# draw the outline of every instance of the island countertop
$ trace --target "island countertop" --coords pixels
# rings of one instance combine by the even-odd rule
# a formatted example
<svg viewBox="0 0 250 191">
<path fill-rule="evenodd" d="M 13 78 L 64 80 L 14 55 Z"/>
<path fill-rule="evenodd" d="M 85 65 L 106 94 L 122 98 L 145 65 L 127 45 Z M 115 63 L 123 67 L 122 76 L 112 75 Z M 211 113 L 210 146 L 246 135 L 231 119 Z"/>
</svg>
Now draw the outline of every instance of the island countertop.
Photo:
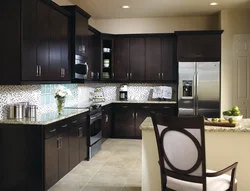
<svg viewBox="0 0 250 191">
<path fill-rule="evenodd" d="M 249 132 L 250 134 L 250 119 L 242 119 L 236 127 L 228 127 L 210 126 L 205 126 L 205 131 L 208 132 Z M 150 116 L 144 120 L 145 121 L 141 124 L 140 129 L 143 130 L 152 130 L 154 129 L 153 124 Z"/>
<path fill-rule="evenodd" d="M 47 112 L 49 113 L 43 113 L 39 115 L 35 118 L 13 119 L 4 119 L 0 120 L 0 124 L 15 124 L 20 125 L 18 124 L 27 125 L 48 125 L 55 122 L 72 117 L 76 115 L 84 113 L 90 111 L 87 109 L 65 109 L 63 113 L 60 116 L 57 111 Z"/>
</svg>

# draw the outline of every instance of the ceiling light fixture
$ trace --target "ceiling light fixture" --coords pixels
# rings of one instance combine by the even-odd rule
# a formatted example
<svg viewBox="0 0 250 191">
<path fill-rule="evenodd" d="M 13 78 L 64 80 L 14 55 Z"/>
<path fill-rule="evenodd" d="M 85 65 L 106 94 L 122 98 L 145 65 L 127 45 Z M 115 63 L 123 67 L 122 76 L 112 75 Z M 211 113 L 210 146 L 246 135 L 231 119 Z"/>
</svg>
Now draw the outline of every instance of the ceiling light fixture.
<svg viewBox="0 0 250 191">
<path fill-rule="evenodd" d="M 213 2 L 209 4 L 212 6 L 215 6 L 219 4 L 217 2 Z"/>
<path fill-rule="evenodd" d="M 127 9 L 131 7 L 127 5 L 125 5 L 121 7 L 124 9 Z"/>
</svg>

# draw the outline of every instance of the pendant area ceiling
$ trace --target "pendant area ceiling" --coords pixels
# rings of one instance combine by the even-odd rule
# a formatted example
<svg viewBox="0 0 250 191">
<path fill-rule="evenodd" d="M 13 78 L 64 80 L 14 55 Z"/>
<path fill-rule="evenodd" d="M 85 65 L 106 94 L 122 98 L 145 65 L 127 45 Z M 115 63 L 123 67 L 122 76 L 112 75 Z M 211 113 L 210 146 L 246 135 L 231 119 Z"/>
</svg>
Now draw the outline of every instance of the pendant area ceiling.
<svg viewBox="0 0 250 191">
<path fill-rule="evenodd" d="M 158 17 L 181 16 L 211 15 L 216 13 L 224 9 L 234 9 L 250 7 L 250 0 L 69 0 L 70 2 L 79 6 L 91 15 L 94 19 L 103 19 L 126 18 L 137 18 Z M 219 4 L 216 6 L 210 6 L 210 2 L 216 2 Z M 126 9 L 120 8 L 124 5 L 128 5 L 132 8 Z"/>
</svg>

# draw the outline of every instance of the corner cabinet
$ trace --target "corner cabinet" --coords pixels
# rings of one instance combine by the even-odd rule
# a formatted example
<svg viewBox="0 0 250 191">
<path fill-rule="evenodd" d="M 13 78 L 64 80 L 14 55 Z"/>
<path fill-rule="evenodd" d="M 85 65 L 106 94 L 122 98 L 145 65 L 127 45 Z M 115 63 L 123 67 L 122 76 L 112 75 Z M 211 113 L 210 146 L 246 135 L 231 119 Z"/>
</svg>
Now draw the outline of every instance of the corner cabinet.
<svg viewBox="0 0 250 191">
<path fill-rule="evenodd" d="M 220 30 L 216 30 L 214 31 L 177 31 L 175 32 L 177 36 L 177 51 L 178 61 L 220 61 L 221 59 L 221 34 L 224 32 Z"/>
<path fill-rule="evenodd" d="M 14 85 L 29 83 L 27 84 L 38 83 L 46 83 L 50 81 L 61 83 L 63 81 L 70 81 L 70 62 L 69 57 L 70 51 L 69 40 L 69 13 L 53 2 L 48 0 L 32 0 L 14 1 L 12 0 L 4 3 L 1 7 L 0 18 L 6 18 L 1 20 L 1 25 L 4 26 L 3 35 L 1 35 L 1 48 L 4 50 L 0 56 L 2 62 L 5 63 L 0 73 L 0 84 L 7 85 Z M 9 14 L 11 12 L 14 14 Z"/>
</svg>

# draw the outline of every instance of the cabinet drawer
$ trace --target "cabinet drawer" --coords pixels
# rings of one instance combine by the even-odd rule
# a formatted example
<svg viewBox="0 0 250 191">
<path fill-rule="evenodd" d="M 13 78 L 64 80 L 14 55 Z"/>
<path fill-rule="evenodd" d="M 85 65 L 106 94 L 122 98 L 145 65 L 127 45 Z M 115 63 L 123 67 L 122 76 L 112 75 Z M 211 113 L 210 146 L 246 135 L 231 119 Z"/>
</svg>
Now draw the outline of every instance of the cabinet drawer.
<svg viewBox="0 0 250 191">
<path fill-rule="evenodd" d="M 88 117 L 87 113 L 83 113 L 85 114 L 82 114 L 75 116 L 71 118 L 70 119 L 69 123 L 71 124 L 69 125 L 76 125 L 82 123 L 87 120 L 87 115 Z"/>
<path fill-rule="evenodd" d="M 60 132 L 58 132 L 58 128 L 56 124 L 57 123 L 53 123 L 53 124 L 46 126 L 44 132 L 45 134 L 44 135 L 45 139 L 47 139 L 56 135 Z"/>
</svg>

